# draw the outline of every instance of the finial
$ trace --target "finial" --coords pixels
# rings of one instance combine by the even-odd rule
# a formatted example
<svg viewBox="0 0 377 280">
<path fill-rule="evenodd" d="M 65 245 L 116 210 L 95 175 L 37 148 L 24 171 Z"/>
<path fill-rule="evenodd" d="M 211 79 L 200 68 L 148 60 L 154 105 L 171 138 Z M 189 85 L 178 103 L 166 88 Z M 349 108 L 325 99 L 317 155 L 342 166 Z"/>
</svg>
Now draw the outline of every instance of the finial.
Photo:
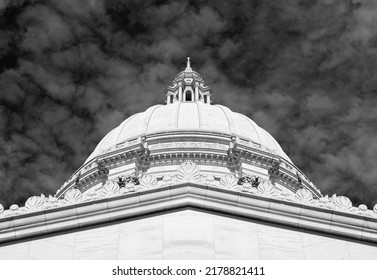
<svg viewBox="0 0 377 280">
<path fill-rule="evenodd" d="M 186 72 L 192 72 L 192 70 L 190 64 L 190 57 L 187 57 L 187 65 L 185 71 Z"/>
</svg>

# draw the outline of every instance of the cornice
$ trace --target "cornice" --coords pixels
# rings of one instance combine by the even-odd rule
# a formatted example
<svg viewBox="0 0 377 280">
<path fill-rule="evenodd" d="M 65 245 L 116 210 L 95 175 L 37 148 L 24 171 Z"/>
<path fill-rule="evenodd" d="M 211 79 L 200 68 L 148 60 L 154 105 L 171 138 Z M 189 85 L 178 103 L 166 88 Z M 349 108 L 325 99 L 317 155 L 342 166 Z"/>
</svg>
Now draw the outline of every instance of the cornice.
<svg viewBox="0 0 377 280">
<path fill-rule="evenodd" d="M 152 166 L 179 164 L 185 161 L 190 160 L 204 165 L 227 166 L 231 169 L 235 170 L 240 167 L 241 162 L 245 162 L 260 167 L 270 170 L 269 172 L 280 183 L 287 188 L 295 192 L 302 187 L 308 188 L 318 197 L 322 196 L 318 188 L 310 181 L 306 177 L 296 166 L 277 155 L 272 151 L 260 145 L 234 137 L 208 133 L 205 135 L 195 135 L 186 131 L 184 135 L 176 135 L 173 137 L 163 134 L 151 136 L 147 138 L 141 138 L 133 139 L 128 143 L 127 141 L 118 147 L 109 148 L 103 155 L 81 167 L 57 192 L 58 198 L 62 195 L 69 189 L 76 185 L 78 187 L 88 186 L 95 183 L 101 175 L 100 164 L 107 170 L 133 162 L 143 170 L 146 170 Z"/>
<path fill-rule="evenodd" d="M 48 198 L 47 202 L 51 205 L 55 203 L 57 207 L 47 208 L 9 216 L 5 215 L 0 220 L 0 243 L 4 243 L 57 233 L 69 230 L 77 230 L 89 226 L 130 219 L 166 211 L 177 210 L 189 207 L 227 214 L 237 218 L 245 218 L 314 232 L 318 232 L 335 237 L 339 236 L 367 242 L 377 243 L 377 209 L 371 210 L 358 209 L 364 214 L 356 213 L 349 209 L 347 199 L 340 197 L 317 203 L 334 204 L 330 207 L 323 207 L 311 202 L 310 195 L 304 192 L 295 195 L 295 201 L 278 199 L 270 194 L 266 185 L 264 191 L 260 188 L 255 192 L 244 192 L 227 189 L 222 189 L 185 180 L 185 182 L 147 190 L 142 187 L 137 191 L 129 189 L 125 191 L 113 184 L 109 184 L 101 196 L 89 198 L 91 195 L 82 195 L 77 190 L 73 191 L 62 202 Z M 36 206 L 37 198 L 28 204 Z"/>
</svg>

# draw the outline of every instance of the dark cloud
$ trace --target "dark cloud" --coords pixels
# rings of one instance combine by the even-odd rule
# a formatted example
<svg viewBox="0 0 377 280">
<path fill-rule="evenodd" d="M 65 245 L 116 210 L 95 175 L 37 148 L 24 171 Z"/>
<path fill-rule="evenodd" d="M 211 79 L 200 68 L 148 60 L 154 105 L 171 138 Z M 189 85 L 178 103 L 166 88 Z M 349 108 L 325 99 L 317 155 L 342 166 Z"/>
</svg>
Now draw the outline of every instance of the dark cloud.
<svg viewBox="0 0 377 280">
<path fill-rule="evenodd" d="M 194 69 L 199 71 L 214 90 L 214 101 L 249 116 L 273 135 L 292 159 L 325 194 L 348 195 L 356 204 L 365 203 L 370 207 L 377 203 L 377 131 L 376 127 L 377 107 L 377 5 L 375 1 L 362 0 L 220 1 L 120 1 L 89 0 L 37 1 L 1 1 L 0 6 L 0 202 L 8 207 L 12 203 L 22 204 L 30 195 L 52 194 L 85 160 L 103 136 L 127 117 L 165 100 L 163 91 L 177 72 L 183 69 L 185 57 L 191 55 Z"/>
</svg>

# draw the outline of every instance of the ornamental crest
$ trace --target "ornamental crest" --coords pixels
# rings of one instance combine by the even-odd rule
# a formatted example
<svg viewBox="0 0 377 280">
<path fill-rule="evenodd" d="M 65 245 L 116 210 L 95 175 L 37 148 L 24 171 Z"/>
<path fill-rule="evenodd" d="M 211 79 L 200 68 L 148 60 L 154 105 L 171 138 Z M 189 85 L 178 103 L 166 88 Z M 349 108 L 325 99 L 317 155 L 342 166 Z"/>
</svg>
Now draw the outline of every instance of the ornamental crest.
<svg viewBox="0 0 377 280">
<path fill-rule="evenodd" d="M 309 190 L 305 189 L 300 189 L 296 192 L 295 197 L 296 195 L 296 201 L 302 203 L 309 203 L 313 200 L 313 196 L 312 194 Z"/>
<path fill-rule="evenodd" d="M 177 174 L 178 179 L 184 181 L 196 181 L 200 179 L 200 170 L 198 166 L 193 162 L 189 161 L 187 161 L 183 163 L 178 167 Z"/>
<path fill-rule="evenodd" d="M 350 210 L 352 207 L 352 203 L 348 197 L 342 196 L 334 196 L 333 198 L 335 206 L 337 210 Z"/>
<path fill-rule="evenodd" d="M 154 176 L 150 175 L 145 175 L 141 178 L 140 183 L 143 189 L 151 189 L 156 187 L 157 185 L 157 180 Z"/>
<path fill-rule="evenodd" d="M 80 190 L 71 188 L 67 191 L 64 196 L 65 201 L 69 203 L 77 203 L 81 201 L 82 195 L 80 191 Z"/>
<path fill-rule="evenodd" d="M 262 195 L 269 196 L 274 196 L 275 192 L 274 187 L 271 181 L 267 180 L 266 181 L 262 181 L 258 186 L 257 188 L 259 193 Z"/>
<path fill-rule="evenodd" d="M 36 196 L 32 196 L 26 201 L 25 205 L 26 209 L 31 210 L 37 210 L 42 207 L 43 202 L 41 197 Z"/>
<path fill-rule="evenodd" d="M 101 193 L 102 196 L 110 196 L 118 194 L 120 190 L 119 186 L 116 182 L 112 181 L 107 181 L 105 184 L 103 189 Z"/>
<path fill-rule="evenodd" d="M 236 189 L 237 187 L 237 180 L 234 175 L 228 175 L 230 174 L 223 176 L 220 181 L 220 184 L 221 188 L 230 189 Z"/>
</svg>

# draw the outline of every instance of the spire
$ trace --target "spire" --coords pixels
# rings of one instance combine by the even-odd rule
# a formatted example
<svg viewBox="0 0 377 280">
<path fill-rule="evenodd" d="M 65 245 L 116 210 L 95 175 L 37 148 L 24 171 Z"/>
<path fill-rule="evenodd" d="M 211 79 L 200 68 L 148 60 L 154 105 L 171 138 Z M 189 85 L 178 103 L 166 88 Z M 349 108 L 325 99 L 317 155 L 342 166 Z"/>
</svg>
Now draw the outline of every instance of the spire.
<svg viewBox="0 0 377 280">
<path fill-rule="evenodd" d="M 190 57 L 187 57 L 187 65 L 185 71 L 186 72 L 192 72 L 193 71 L 190 65 Z"/>
</svg>

